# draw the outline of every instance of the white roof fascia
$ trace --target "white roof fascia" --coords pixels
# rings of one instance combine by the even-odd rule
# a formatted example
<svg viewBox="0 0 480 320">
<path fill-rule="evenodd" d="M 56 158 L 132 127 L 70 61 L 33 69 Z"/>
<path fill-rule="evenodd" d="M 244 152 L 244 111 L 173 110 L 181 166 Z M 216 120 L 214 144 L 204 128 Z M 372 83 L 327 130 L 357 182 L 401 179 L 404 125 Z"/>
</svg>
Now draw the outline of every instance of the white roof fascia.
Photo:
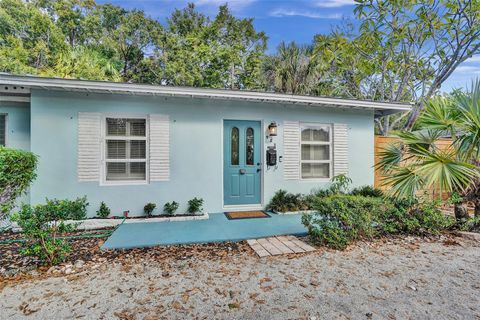
<svg viewBox="0 0 480 320">
<path fill-rule="evenodd" d="M 409 111 L 412 108 L 410 104 L 336 98 L 282 94 L 266 92 L 259 92 L 235 90 L 194 88 L 141 84 L 121 83 L 102 81 L 76 80 L 27 76 L 17 76 L 0 73 L 0 85 L 13 85 L 31 88 L 41 88 L 45 90 L 56 90 L 79 91 L 144 95 L 156 95 L 165 96 L 201 98 L 228 99 L 286 104 L 293 104 L 331 106 L 335 106 L 351 108 L 373 109 L 381 114 Z"/>
</svg>

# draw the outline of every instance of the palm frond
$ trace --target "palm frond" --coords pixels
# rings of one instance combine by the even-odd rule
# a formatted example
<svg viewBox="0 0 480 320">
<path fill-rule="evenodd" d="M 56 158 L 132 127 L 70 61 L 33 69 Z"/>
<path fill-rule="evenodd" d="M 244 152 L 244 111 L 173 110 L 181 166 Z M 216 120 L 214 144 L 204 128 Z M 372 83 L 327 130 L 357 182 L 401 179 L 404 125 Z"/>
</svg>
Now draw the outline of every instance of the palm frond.
<svg viewBox="0 0 480 320">
<path fill-rule="evenodd" d="M 383 183 L 392 187 L 386 192 L 401 198 L 407 198 L 414 197 L 418 191 L 422 189 L 424 185 L 424 181 L 421 175 L 415 170 L 416 166 L 414 165 L 410 165 L 404 166 L 391 167 L 390 175 L 383 179 Z"/>
</svg>

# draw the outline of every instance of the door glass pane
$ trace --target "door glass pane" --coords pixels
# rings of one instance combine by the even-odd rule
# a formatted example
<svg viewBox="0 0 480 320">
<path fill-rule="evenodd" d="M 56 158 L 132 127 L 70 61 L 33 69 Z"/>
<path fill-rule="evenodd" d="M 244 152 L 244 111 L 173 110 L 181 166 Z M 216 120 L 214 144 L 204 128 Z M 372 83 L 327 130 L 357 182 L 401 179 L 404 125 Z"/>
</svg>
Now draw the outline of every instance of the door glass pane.
<svg viewBox="0 0 480 320">
<path fill-rule="evenodd" d="M 330 132 L 329 127 L 316 127 L 314 128 L 306 128 L 302 129 L 302 132 L 301 137 L 302 141 L 328 142 L 329 140 L 329 136 Z"/>
<path fill-rule="evenodd" d="M 330 156 L 329 151 L 329 145 L 307 145 L 303 144 L 301 148 L 302 153 L 301 157 L 302 156 L 301 160 L 329 160 Z"/>
<path fill-rule="evenodd" d="M 4 115 L 0 115 L 0 146 L 5 146 L 6 140 L 6 116 Z"/>
<path fill-rule="evenodd" d="M 231 131 L 231 165 L 239 165 L 239 130 L 237 127 L 233 127 Z"/>
<path fill-rule="evenodd" d="M 329 178 L 329 166 L 331 166 L 327 163 L 302 163 L 302 178 L 306 179 L 321 178 Z"/>
<path fill-rule="evenodd" d="M 253 165 L 254 163 L 254 131 L 252 128 L 248 128 L 246 131 L 246 165 Z"/>
</svg>

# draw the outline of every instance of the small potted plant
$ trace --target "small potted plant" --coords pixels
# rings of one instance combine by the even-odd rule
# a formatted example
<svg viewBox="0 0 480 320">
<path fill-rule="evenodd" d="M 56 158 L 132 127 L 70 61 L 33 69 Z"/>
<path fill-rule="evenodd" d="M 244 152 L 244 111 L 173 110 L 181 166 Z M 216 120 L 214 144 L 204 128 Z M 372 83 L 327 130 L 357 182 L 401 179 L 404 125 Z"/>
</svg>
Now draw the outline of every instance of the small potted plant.
<svg viewBox="0 0 480 320">
<path fill-rule="evenodd" d="M 196 197 L 188 201 L 188 213 L 193 214 L 191 215 L 196 215 L 202 212 L 203 208 L 203 204 L 204 200 L 202 198 L 198 198 Z"/>
<path fill-rule="evenodd" d="M 177 202 L 173 201 L 171 202 L 169 202 L 165 203 L 164 208 L 164 212 L 166 212 L 168 216 L 173 216 L 177 209 L 178 209 L 179 205 Z"/>
<path fill-rule="evenodd" d="M 146 216 L 147 217 L 151 217 L 153 212 L 156 207 L 156 204 L 154 203 L 147 203 L 144 207 L 144 212 Z"/>
</svg>

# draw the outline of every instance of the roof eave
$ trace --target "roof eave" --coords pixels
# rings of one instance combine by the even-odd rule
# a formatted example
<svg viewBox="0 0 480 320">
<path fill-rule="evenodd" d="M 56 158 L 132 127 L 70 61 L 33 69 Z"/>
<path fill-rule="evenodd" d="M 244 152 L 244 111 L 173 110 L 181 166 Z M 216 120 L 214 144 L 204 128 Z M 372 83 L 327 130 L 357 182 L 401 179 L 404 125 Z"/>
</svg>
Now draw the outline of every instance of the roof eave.
<svg viewBox="0 0 480 320">
<path fill-rule="evenodd" d="M 288 104 L 296 104 L 312 106 L 331 106 L 356 109 L 374 109 L 376 117 L 399 112 L 405 112 L 410 110 L 412 106 L 405 104 L 336 98 L 292 95 L 265 92 L 237 91 L 231 90 L 179 87 L 159 86 L 140 84 L 120 83 L 101 81 L 76 80 L 27 76 L 17 76 L 6 74 L 0 74 L 0 85 L 18 86 L 35 89 L 90 92 L 97 93 L 126 94 L 182 97 L 236 100 Z"/>
</svg>

